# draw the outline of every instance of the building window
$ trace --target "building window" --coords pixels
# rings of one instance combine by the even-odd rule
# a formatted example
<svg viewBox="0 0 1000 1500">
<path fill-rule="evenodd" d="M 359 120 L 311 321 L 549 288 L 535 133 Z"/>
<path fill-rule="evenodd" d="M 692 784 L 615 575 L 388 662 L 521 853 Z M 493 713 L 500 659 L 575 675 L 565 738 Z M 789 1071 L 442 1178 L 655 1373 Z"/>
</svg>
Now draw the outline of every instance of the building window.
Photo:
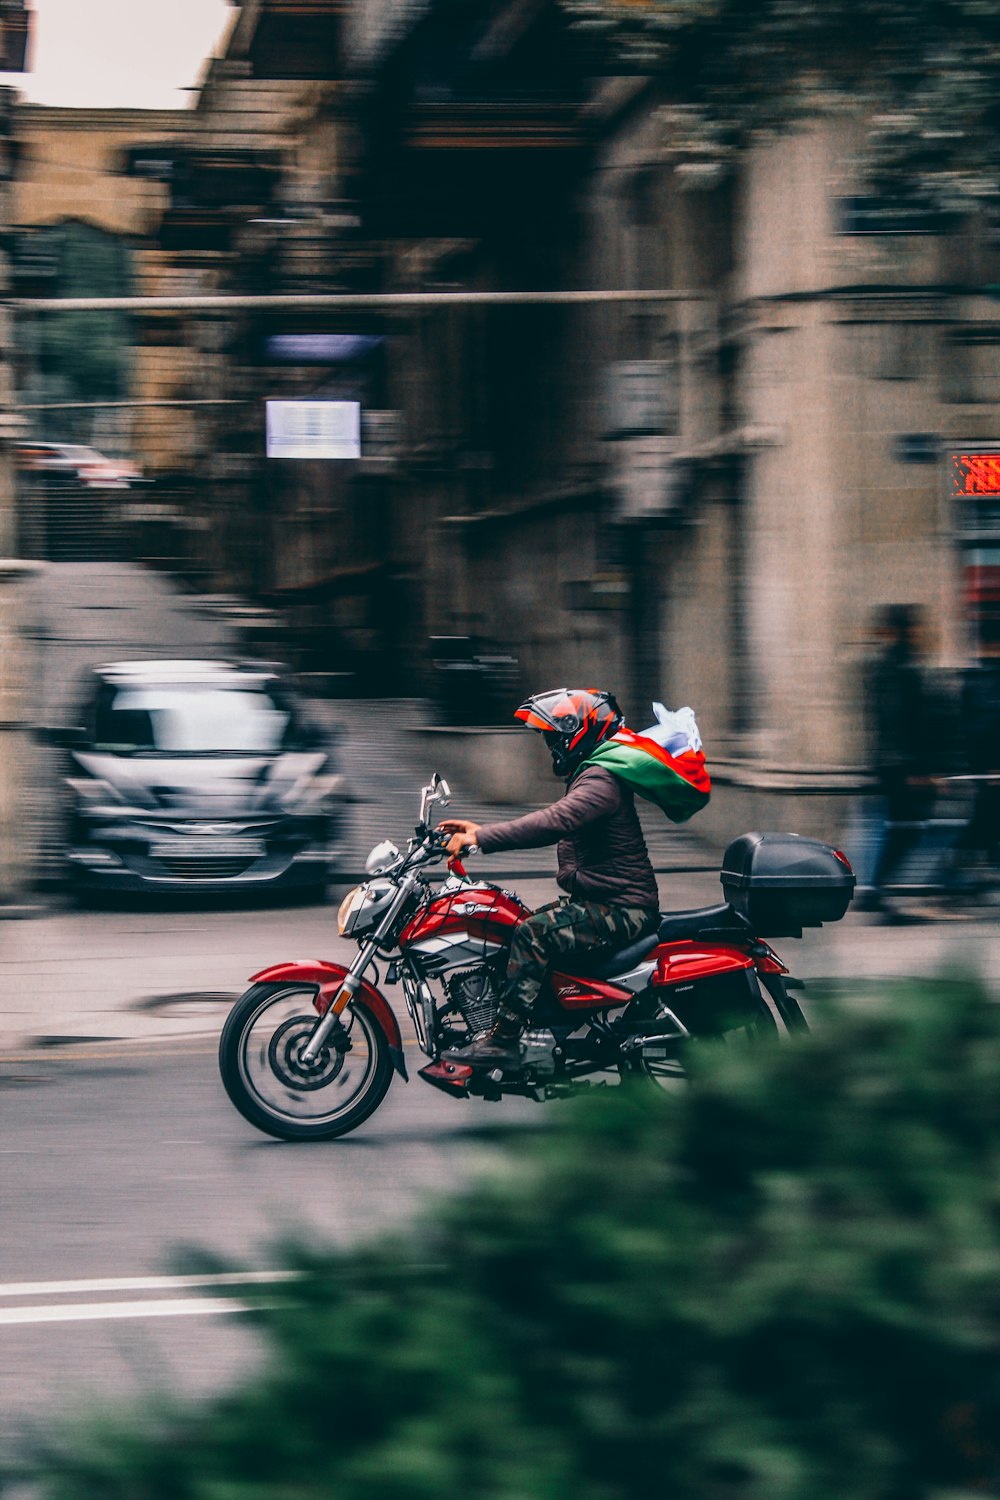
<svg viewBox="0 0 1000 1500">
<path fill-rule="evenodd" d="M 994 403 L 1000 398 L 1000 326 L 991 325 L 972 329 L 963 329 L 952 335 L 946 348 L 943 363 L 944 393 L 948 401 L 959 404 Z"/>
<path fill-rule="evenodd" d="M 834 233 L 844 236 L 894 235 L 938 235 L 946 232 L 945 218 L 940 210 L 918 202 L 899 200 L 875 194 L 836 197 L 833 201 Z"/>
<path fill-rule="evenodd" d="M 928 374 L 931 336 L 925 323 L 889 320 L 843 324 L 841 332 L 843 347 L 838 352 L 837 367 L 841 373 L 883 380 L 914 380 L 922 378 Z"/>
</svg>

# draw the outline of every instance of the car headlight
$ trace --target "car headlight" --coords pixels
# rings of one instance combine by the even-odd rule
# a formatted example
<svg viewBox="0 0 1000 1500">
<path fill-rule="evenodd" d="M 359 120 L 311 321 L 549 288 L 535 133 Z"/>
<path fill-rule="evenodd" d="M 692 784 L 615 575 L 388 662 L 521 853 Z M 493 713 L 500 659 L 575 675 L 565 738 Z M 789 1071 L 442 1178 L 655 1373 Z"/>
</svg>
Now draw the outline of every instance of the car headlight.
<svg viewBox="0 0 1000 1500">
<path fill-rule="evenodd" d="M 105 806 L 111 808 L 120 809 L 123 804 L 123 799 L 111 784 L 101 778 L 67 778 L 67 785 L 74 794 L 81 805 L 89 809 L 95 809 Z"/>
<path fill-rule="evenodd" d="M 343 800 L 344 778 L 338 773 L 323 773 L 302 780 L 283 798 L 288 812 L 301 815 L 319 815 L 332 811 Z"/>
</svg>

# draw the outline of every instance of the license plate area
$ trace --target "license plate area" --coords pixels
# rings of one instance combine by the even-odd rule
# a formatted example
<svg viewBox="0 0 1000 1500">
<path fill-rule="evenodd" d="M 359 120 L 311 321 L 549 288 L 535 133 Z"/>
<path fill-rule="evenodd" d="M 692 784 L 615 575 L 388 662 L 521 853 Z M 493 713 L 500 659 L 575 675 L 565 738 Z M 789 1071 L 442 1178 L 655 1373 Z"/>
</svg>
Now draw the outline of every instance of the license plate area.
<svg viewBox="0 0 1000 1500">
<path fill-rule="evenodd" d="M 256 838 L 219 837 L 215 838 L 179 838 L 163 839 L 150 843 L 149 854 L 152 859 L 202 859 L 243 858 L 248 862 L 263 857 L 266 847 L 263 840 Z"/>
</svg>

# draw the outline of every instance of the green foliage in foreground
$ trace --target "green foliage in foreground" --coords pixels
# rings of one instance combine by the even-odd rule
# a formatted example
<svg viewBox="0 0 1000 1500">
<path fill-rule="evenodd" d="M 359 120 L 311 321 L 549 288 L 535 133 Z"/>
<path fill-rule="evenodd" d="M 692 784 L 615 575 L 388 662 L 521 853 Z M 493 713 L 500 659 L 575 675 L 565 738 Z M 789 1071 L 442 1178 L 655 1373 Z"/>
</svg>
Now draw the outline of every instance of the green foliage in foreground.
<svg viewBox="0 0 1000 1500">
<path fill-rule="evenodd" d="M 260 1315 L 271 1348 L 269 1367 L 247 1389 L 189 1415 L 173 1413 L 152 1429 L 96 1434 L 57 1465 L 47 1494 L 81 1500 L 428 1500 L 457 1495 L 504 1500 L 602 1500 L 675 1496 L 688 1500 L 951 1500 L 1000 1491 L 1000 1013 L 971 985 L 939 983 L 893 989 L 877 1004 L 823 1016 L 806 1042 L 711 1058 L 697 1084 L 666 1101 L 637 1094 L 590 1103 L 513 1158 L 505 1175 L 455 1201 L 416 1235 L 365 1252 L 298 1259 L 305 1276 L 296 1298 Z"/>
</svg>

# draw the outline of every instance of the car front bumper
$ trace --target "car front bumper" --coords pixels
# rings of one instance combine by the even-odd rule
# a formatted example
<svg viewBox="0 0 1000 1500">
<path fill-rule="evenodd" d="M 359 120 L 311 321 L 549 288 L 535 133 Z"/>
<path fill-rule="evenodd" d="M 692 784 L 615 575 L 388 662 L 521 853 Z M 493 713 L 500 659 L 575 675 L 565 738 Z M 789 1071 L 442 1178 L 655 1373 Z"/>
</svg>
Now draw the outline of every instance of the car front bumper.
<svg viewBox="0 0 1000 1500">
<path fill-rule="evenodd" d="M 340 858 L 340 841 L 336 829 L 320 826 L 307 831 L 300 828 L 269 840 L 222 838 L 214 849 L 210 841 L 175 838 L 165 845 L 144 831 L 120 825 L 113 828 L 90 828 L 70 844 L 65 855 L 73 885 L 110 892 L 216 893 L 267 887 L 297 889 L 321 886 Z"/>
</svg>

